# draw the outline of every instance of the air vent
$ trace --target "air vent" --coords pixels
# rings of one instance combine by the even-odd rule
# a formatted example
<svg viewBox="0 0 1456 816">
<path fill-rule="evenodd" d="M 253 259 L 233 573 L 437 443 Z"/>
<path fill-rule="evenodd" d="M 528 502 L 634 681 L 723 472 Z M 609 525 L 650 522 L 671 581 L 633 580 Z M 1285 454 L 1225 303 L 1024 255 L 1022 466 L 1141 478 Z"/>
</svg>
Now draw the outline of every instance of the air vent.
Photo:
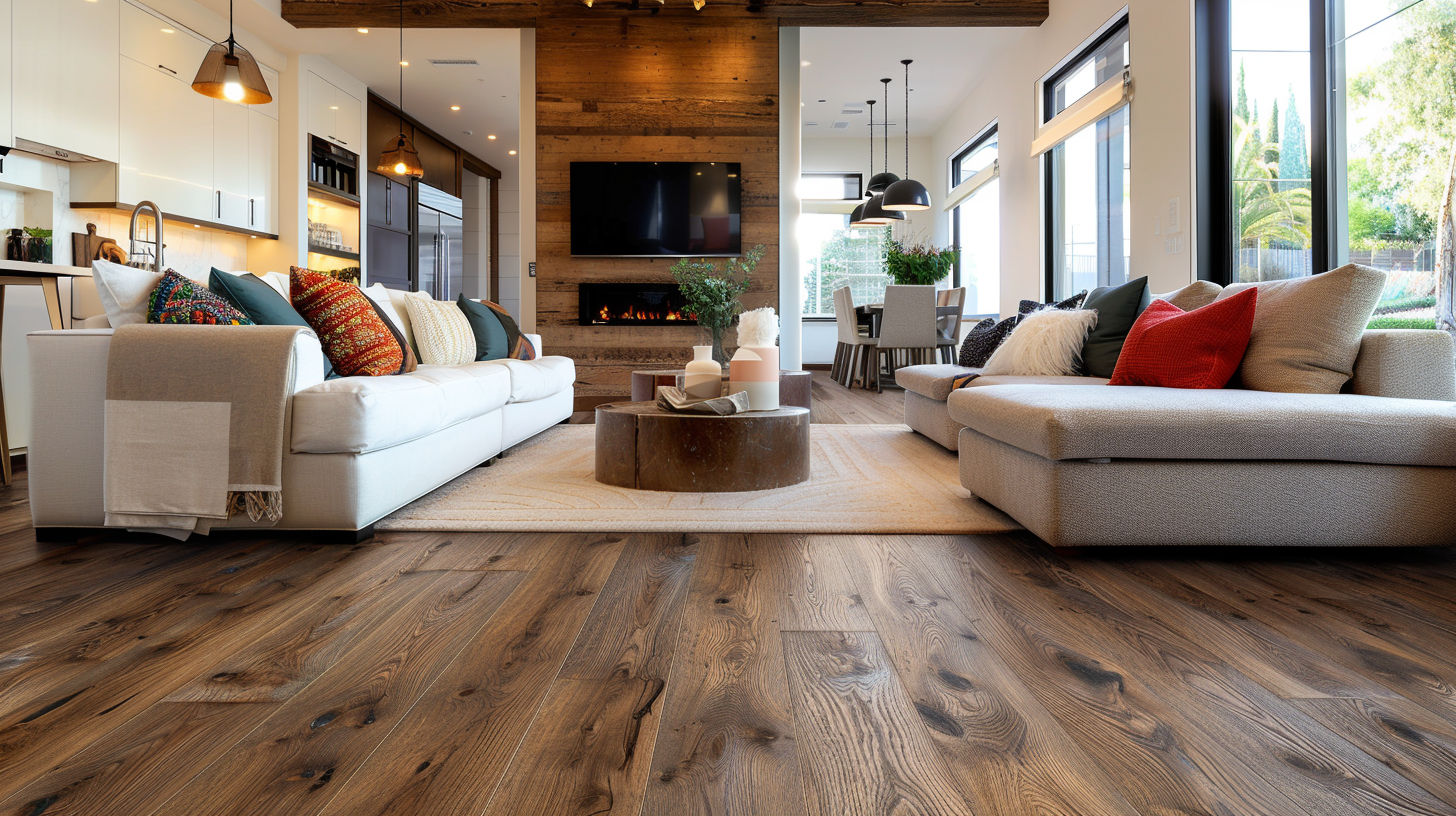
<svg viewBox="0 0 1456 816">
<path fill-rule="evenodd" d="M 478 60 L 472 59 L 430 59 L 429 61 L 432 65 L 445 67 L 454 66 L 479 66 Z"/>
<path fill-rule="evenodd" d="M 850 128 L 850 122 L 842 120 L 837 120 L 832 124 L 832 129 L 840 130 L 844 130 Z"/>
<path fill-rule="evenodd" d="M 803 127 L 816 127 L 820 124 L 818 122 L 808 121 L 803 123 Z"/>
<path fill-rule="evenodd" d="M 857 107 L 845 106 L 841 111 L 841 115 L 859 115 L 864 113 L 864 109 L 861 107 Z"/>
</svg>

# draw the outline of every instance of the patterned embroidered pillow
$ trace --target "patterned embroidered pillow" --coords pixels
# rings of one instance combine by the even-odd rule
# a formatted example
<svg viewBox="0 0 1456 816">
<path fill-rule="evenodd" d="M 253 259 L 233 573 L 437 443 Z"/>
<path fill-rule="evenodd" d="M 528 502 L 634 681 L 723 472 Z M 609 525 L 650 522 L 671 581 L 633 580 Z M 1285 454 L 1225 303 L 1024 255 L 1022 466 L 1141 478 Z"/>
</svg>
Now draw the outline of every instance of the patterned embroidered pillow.
<svg viewBox="0 0 1456 816">
<path fill-rule="evenodd" d="M 291 301 L 295 309 L 315 331 L 336 371 L 342 376 L 382 376 L 400 373 L 406 362 L 405 354 L 395 336 L 360 289 L 323 274 L 303 269 L 294 269 L 290 277 Z"/>
<path fill-rule="evenodd" d="M 423 363 L 427 365 L 460 365 L 472 362 L 476 359 L 476 339 L 467 319 L 456 303 L 436 301 L 420 291 L 406 294 L 404 300 Z"/>
<path fill-rule="evenodd" d="M 149 324 L 231 325 L 255 325 L 249 317 L 203 285 L 169 269 L 149 295 L 146 320 Z"/>
<path fill-rule="evenodd" d="M 498 304 L 487 300 L 480 300 L 479 302 L 493 310 L 506 332 L 510 351 L 507 356 L 512 359 L 533 360 L 537 358 L 538 353 L 532 342 L 521 332 L 517 324 L 506 309 Z"/>
<path fill-rule="evenodd" d="M 986 318 L 979 322 L 967 335 L 961 347 L 958 362 L 963 367 L 983 367 L 989 358 L 1015 327 L 1018 317 L 1014 316 L 998 323 L 993 318 Z"/>
</svg>

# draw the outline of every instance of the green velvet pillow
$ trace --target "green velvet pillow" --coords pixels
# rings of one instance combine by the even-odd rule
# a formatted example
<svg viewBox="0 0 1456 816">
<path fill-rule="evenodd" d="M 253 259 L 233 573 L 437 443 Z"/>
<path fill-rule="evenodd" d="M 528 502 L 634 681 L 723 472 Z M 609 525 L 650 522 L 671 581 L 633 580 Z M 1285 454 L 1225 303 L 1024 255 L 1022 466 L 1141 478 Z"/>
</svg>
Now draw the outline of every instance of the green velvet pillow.
<svg viewBox="0 0 1456 816">
<path fill-rule="evenodd" d="M 210 274 L 208 284 L 211 290 L 248 316 L 256 325 L 284 325 L 310 328 L 307 322 L 277 290 L 253 274 L 234 275 L 214 268 Z M 324 354 L 324 371 L 326 380 L 336 376 L 331 363 Z"/>
<path fill-rule="evenodd" d="M 1148 277 L 1142 277 L 1121 285 L 1095 289 L 1087 296 L 1082 308 L 1099 312 L 1097 323 L 1084 343 L 1082 358 L 1086 374 L 1093 377 L 1111 378 L 1126 338 L 1136 319 L 1151 304 L 1151 295 L 1147 285 Z"/>
<path fill-rule="evenodd" d="M 462 293 L 456 303 L 466 316 L 476 340 L 476 361 L 503 359 L 509 355 L 510 347 L 508 334 L 493 310 L 479 302 L 467 299 Z"/>
</svg>

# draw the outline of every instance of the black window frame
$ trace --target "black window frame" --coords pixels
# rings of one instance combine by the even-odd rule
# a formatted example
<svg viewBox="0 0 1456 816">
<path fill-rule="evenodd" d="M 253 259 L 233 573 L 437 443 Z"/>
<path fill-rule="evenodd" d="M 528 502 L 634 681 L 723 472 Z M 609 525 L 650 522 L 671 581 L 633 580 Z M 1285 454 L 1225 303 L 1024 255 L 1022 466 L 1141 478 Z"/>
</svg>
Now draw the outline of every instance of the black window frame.
<svg viewBox="0 0 1456 816">
<path fill-rule="evenodd" d="M 1232 188 L 1232 112 L 1234 103 L 1231 0 L 1194 0 L 1196 129 L 1195 184 L 1203 206 L 1196 208 L 1198 245 L 1195 258 L 1197 278 L 1226 286 L 1235 281 L 1233 193 Z M 1333 33 L 1330 24 L 1337 0 L 1310 0 L 1310 92 L 1311 264 L 1314 274 L 1328 270 L 1339 255 L 1331 180 L 1334 127 L 1331 117 L 1334 90 L 1330 86 Z"/>
<path fill-rule="evenodd" d="M 998 157 L 999 155 L 999 118 L 991 122 L 953 153 L 949 161 L 948 172 L 950 190 L 967 180 L 961 177 L 960 162 L 993 139 L 998 139 Z M 959 251 L 961 244 L 960 223 L 956 214 L 961 205 L 957 204 L 950 212 L 952 246 Z M 959 288 L 962 284 L 962 270 L 959 254 L 953 268 L 953 288 Z"/>
<path fill-rule="evenodd" d="M 1109 19 L 1093 37 L 1069 55 L 1041 80 L 1041 108 L 1040 125 L 1055 119 L 1055 87 L 1082 66 L 1110 41 L 1126 30 L 1131 44 L 1131 10 L 1125 7 L 1119 14 Z M 1056 176 L 1054 164 L 1055 148 L 1046 151 L 1041 158 L 1043 182 L 1043 205 L 1042 209 L 1044 294 L 1047 300 L 1056 299 L 1056 221 L 1055 212 Z"/>
</svg>

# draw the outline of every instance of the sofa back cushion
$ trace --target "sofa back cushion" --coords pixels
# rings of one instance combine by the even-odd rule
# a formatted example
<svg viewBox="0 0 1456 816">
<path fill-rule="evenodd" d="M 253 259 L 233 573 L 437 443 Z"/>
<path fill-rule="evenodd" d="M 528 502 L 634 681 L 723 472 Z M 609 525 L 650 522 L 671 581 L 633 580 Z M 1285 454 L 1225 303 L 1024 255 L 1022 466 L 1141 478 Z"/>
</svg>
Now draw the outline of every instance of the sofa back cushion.
<svg viewBox="0 0 1456 816">
<path fill-rule="evenodd" d="M 1164 300 L 1186 312 L 1190 312 L 1208 305 L 1214 301 L 1222 291 L 1222 287 L 1218 284 L 1208 281 L 1200 280 L 1172 292 L 1160 295 L 1156 294 L 1152 295 L 1153 300 Z"/>
<path fill-rule="evenodd" d="M 1337 394 L 1351 377 L 1363 334 L 1385 285 L 1386 273 L 1363 265 L 1351 264 L 1326 273 L 1280 281 L 1234 284 L 1221 291 L 1217 299 L 1226 299 L 1250 288 L 1258 288 L 1258 300 L 1249 345 L 1237 375 L 1243 388 L 1262 391 Z"/>
</svg>

